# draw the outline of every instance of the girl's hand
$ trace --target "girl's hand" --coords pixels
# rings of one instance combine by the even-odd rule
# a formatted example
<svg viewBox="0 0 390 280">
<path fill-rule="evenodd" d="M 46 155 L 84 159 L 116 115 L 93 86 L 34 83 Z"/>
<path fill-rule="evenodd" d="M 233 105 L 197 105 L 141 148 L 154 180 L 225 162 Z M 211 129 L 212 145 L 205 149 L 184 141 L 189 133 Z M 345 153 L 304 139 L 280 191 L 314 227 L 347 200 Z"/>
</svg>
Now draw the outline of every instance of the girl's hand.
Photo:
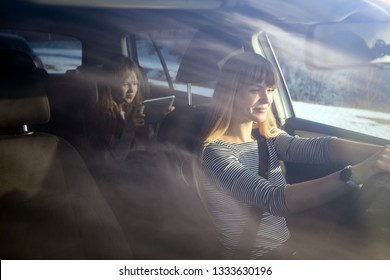
<svg viewBox="0 0 390 280">
<path fill-rule="evenodd" d="M 145 125 L 145 114 L 141 114 L 138 110 L 133 116 L 132 120 L 135 127 L 140 127 Z"/>
<path fill-rule="evenodd" d="M 129 129 L 136 129 L 137 127 L 141 127 L 145 125 L 145 114 L 141 114 L 140 112 L 140 108 L 136 109 L 133 110 L 133 111 L 129 113 L 126 119 L 127 119 L 127 121 Z"/>
</svg>

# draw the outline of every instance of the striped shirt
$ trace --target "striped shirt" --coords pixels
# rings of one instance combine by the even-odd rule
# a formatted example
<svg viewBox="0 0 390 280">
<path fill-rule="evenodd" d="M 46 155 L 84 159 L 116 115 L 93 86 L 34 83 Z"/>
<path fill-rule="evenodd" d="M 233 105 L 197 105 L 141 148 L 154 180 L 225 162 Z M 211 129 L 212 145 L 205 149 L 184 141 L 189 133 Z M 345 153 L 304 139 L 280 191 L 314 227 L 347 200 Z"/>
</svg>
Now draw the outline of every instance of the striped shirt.
<svg viewBox="0 0 390 280">
<path fill-rule="evenodd" d="M 290 235 L 284 216 L 289 214 L 284 197 L 284 189 L 287 184 L 282 172 L 279 160 L 305 163 L 325 164 L 330 162 L 328 148 L 331 137 L 303 138 L 290 136 L 284 132 L 277 136 L 266 140 L 269 155 L 268 180 L 258 175 L 259 163 L 258 147 L 256 141 L 237 144 L 216 140 L 208 145 L 204 150 L 202 156 L 202 165 L 204 172 L 203 184 L 207 198 L 217 226 L 219 230 L 221 242 L 227 250 L 229 255 L 234 256 L 243 231 L 250 216 L 249 212 L 252 206 L 260 207 L 259 214 L 260 221 L 256 239 L 251 254 L 251 258 L 259 257 L 282 244 L 289 239 Z"/>
</svg>

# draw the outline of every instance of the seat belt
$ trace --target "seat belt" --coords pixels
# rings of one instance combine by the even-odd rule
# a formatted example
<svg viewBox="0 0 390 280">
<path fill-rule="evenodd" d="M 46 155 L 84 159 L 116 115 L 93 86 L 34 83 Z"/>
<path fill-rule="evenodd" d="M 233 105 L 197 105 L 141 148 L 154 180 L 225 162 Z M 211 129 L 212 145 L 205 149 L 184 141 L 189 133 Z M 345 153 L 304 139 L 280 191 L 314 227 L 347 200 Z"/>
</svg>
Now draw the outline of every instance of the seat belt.
<svg viewBox="0 0 390 280">
<path fill-rule="evenodd" d="M 250 207 L 250 216 L 241 235 L 237 248 L 237 252 L 236 255 L 237 259 L 250 259 L 253 246 L 257 236 L 258 229 L 261 219 L 263 213 L 263 209 L 255 206 Z M 264 178 L 268 180 L 269 170 L 269 158 L 267 146 L 266 138 L 257 133 L 257 137 L 259 161 L 259 175 Z"/>
</svg>

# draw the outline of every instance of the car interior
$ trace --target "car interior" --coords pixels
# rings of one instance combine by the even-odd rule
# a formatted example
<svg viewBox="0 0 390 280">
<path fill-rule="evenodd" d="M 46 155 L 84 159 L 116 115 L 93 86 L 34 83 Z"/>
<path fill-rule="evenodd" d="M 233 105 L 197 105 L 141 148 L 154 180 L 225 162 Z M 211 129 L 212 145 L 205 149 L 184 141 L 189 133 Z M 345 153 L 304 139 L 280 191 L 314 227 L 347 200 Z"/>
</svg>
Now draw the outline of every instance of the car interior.
<svg viewBox="0 0 390 280">
<path fill-rule="evenodd" d="M 63 58 L 79 59 L 79 64 L 72 64 L 63 71 L 57 71 L 55 67 L 37 68 L 32 58 L 22 51 L 0 49 L 0 259 L 223 259 L 223 249 L 217 240 L 215 226 L 196 185 L 192 162 L 197 159 L 203 131 L 202 124 L 206 115 L 210 96 L 194 93 L 198 87 L 211 89 L 217 80 L 220 67 L 229 57 L 240 52 L 255 51 L 266 56 L 280 69 L 280 65 L 271 55 L 274 51 L 260 31 L 269 27 L 304 33 L 309 29 L 307 22 L 283 21 L 283 16 L 274 15 L 265 4 L 256 9 L 254 1 L 186 1 L 184 6 L 178 1 L 168 1 L 159 8 L 139 1 L 129 1 L 128 6 L 117 0 L 109 7 L 88 1 L 46 1 L 10 1 L 0 4 L 0 32 L 20 34 L 24 32 L 42 32 L 41 41 L 58 36 L 70 36 L 81 42 L 80 54 L 64 53 L 56 56 Z M 150 150 L 132 153 L 126 161 L 105 163 L 96 159 L 88 142 L 88 129 L 96 120 L 90 118 L 90 111 L 97 101 L 97 89 L 101 80 L 102 66 L 113 53 L 127 55 L 138 63 L 144 74 L 146 99 L 174 95 L 175 110 L 167 115 L 158 125 L 157 134 Z M 318 209 L 288 218 L 293 240 L 297 245 L 297 253 L 289 258 L 298 259 L 388 259 L 390 255 L 390 224 L 387 219 L 390 212 L 390 189 L 379 193 L 370 194 L 370 199 L 363 201 L 358 194 L 352 193 Z M 295 116 L 284 77 L 280 73 L 280 84 L 273 110 L 280 126 L 291 135 L 326 135 L 381 145 L 390 144 L 389 140 L 300 118 Z M 285 173 L 290 183 L 316 178 L 338 170 L 341 166 L 316 166 L 294 163 L 283 163 Z M 166 42 L 174 50 L 182 48 L 175 72 L 164 59 L 164 49 L 154 46 L 161 36 L 180 35 L 177 42 Z M 162 66 L 159 72 L 149 68 L 153 58 L 143 61 L 143 53 L 150 54 L 153 46 L 157 48 L 155 60 Z M 259 50 L 252 45 L 255 35 L 265 42 Z M 184 35 L 191 38 L 181 46 Z M 142 49 L 150 39 L 152 47 Z M 154 77 L 164 77 L 156 83 Z M 52 65 L 43 59 L 44 65 Z"/>
<path fill-rule="evenodd" d="M 92 176 L 80 155 L 70 143 L 52 134 L 30 131 L 28 126 L 49 122 L 50 114 L 49 104 L 44 85 L 45 78 L 30 58 L 23 52 L 2 50 L 0 54 L 1 60 L 1 124 L 2 134 L 0 142 L 1 152 L 1 213 L 1 240 L 2 254 L 8 258 L 44 259 L 48 258 L 61 259 L 127 259 L 132 258 L 132 253 L 124 234 L 112 211 L 102 196 Z"/>
</svg>

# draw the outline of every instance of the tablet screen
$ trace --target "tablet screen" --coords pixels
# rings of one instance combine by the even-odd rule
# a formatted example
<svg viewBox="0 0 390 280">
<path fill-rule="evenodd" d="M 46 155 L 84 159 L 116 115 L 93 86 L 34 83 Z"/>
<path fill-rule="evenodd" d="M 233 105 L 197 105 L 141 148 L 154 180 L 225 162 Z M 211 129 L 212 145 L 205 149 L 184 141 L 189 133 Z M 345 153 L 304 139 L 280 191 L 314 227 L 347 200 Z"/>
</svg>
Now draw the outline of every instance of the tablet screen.
<svg viewBox="0 0 390 280">
<path fill-rule="evenodd" d="M 171 95 L 173 96 L 167 96 L 163 97 L 144 100 L 141 110 L 141 113 L 145 114 L 145 121 L 149 123 L 156 123 L 162 120 L 167 113 L 170 106 L 172 106 L 175 98 L 175 96 Z"/>
</svg>

